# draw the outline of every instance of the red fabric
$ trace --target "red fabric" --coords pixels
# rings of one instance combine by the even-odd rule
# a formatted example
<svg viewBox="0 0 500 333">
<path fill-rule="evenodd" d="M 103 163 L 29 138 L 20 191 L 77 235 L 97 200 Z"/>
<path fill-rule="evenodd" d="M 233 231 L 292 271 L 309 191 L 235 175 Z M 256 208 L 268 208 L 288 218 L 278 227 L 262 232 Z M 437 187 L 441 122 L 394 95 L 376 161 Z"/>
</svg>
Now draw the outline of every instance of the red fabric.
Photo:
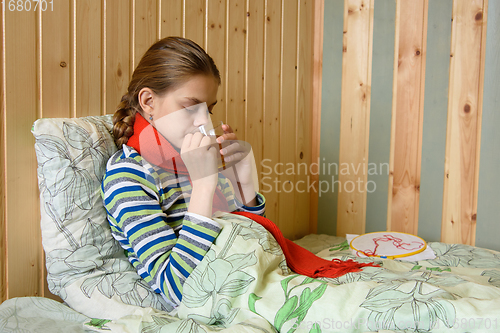
<svg viewBox="0 0 500 333">
<path fill-rule="evenodd" d="M 128 140 L 127 145 L 133 148 L 144 158 L 149 162 L 162 168 L 170 172 L 180 175 L 185 175 L 189 177 L 189 173 L 178 151 L 172 146 L 170 142 L 163 137 L 141 114 L 136 113 L 134 125 L 134 133 Z M 217 187 L 213 197 L 212 213 L 219 211 L 228 212 L 229 208 L 227 200 L 219 188 Z"/>
<path fill-rule="evenodd" d="M 296 273 L 314 278 L 321 277 L 335 278 L 351 272 L 359 272 L 364 267 L 370 266 L 375 267 L 379 267 L 379 265 L 372 263 L 359 263 L 351 259 L 343 261 L 338 259 L 334 259 L 330 261 L 321 258 L 291 241 L 285 238 L 279 229 L 271 220 L 256 214 L 245 212 L 234 212 L 233 214 L 241 215 L 247 217 L 260 224 L 273 235 L 281 247 L 286 259 L 287 265 Z"/>
</svg>

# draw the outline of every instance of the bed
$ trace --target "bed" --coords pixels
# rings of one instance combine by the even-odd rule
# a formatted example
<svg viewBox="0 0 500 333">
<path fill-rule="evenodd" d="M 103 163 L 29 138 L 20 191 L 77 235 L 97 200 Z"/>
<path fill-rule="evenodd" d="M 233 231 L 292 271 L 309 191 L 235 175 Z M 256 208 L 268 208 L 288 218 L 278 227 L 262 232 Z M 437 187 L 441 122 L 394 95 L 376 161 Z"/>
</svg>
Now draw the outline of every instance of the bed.
<svg viewBox="0 0 500 333">
<path fill-rule="evenodd" d="M 322 235 L 310 235 L 295 242 L 326 259 L 354 259 L 359 262 L 372 262 L 378 265 L 335 278 L 312 278 L 296 274 L 289 269 L 281 249 L 274 238 L 260 225 L 244 217 L 227 214 L 216 217 L 223 226 L 223 230 L 201 263 L 189 277 L 184 286 L 182 305 L 173 310 L 138 276 L 109 230 L 99 191 L 106 161 L 116 150 L 111 132 L 111 116 L 66 119 L 40 119 L 35 122 L 32 131 L 35 136 L 41 206 L 42 243 L 46 254 L 47 278 L 50 291 L 61 298 L 64 303 L 41 297 L 25 297 L 9 299 L 0 305 L 0 332 L 207 332 L 211 331 L 236 332 L 496 332 L 500 324 L 500 253 L 472 246 L 434 242 L 428 244 L 436 258 L 416 261 L 356 257 L 344 238 Z"/>
</svg>

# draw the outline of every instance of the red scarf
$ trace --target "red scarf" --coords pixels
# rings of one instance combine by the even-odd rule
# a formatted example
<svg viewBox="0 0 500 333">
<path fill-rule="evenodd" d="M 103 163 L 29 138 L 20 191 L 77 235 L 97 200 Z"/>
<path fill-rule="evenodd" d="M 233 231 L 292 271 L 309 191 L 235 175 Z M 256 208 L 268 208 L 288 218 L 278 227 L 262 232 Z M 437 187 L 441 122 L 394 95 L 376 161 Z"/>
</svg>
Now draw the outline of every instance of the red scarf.
<svg viewBox="0 0 500 333">
<path fill-rule="evenodd" d="M 272 234 L 282 249 L 286 259 L 287 265 L 296 273 L 314 278 L 321 277 L 335 278 L 351 272 L 359 272 L 364 267 L 370 266 L 375 267 L 379 267 L 379 265 L 372 263 L 360 263 L 350 259 L 343 261 L 335 258 L 331 261 L 323 259 L 291 241 L 285 238 L 277 226 L 271 220 L 256 214 L 245 212 L 234 212 L 233 214 L 241 215 L 249 218 L 262 225 L 268 231 Z"/>
<path fill-rule="evenodd" d="M 160 167 L 165 170 L 174 174 L 187 176 L 190 182 L 189 173 L 178 151 L 140 114 L 136 113 L 134 125 L 134 133 L 128 140 L 127 145 L 133 148 L 148 162 Z M 219 188 L 217 187 L 213 197 L 212 213 L 219 211 L 228 212 L 229 208 L 227 200 Z"/>
</svg>

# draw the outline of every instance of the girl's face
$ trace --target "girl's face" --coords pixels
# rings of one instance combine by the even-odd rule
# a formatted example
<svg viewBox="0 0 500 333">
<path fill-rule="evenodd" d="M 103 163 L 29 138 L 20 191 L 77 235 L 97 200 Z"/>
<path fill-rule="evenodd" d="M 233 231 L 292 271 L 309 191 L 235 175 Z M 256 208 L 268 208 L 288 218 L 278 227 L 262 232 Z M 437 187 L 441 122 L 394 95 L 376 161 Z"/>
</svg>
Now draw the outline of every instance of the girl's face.
<svg viewBox="0 0 500 333">
<path fill-rule="evenodd" d="M 200 126 L 211 122 L 210 115 L 217 101 L 218 84 L 215 78 L 205 75 L 196 75 L 176 89 L 170 91 L 162 96 L 151 94 L 151 100 L 148 101 L 149 111 L 143 109 L 147 114 L 147 119 L 149 119 L 149 114 L 153 114 L 153 126 L 179 151 L 186 134 L 193 133 Z"/>
</svg>

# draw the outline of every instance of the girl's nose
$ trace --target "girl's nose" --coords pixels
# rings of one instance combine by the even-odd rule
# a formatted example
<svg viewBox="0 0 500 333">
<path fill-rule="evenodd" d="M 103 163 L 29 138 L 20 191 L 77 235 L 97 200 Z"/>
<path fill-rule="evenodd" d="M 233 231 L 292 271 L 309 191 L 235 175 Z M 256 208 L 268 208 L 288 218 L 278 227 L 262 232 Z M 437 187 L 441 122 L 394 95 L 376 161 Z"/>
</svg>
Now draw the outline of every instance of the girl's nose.
<svg viewBox="0 0 500 333">
<path fill-rule="evenodd" d="M 194 126 L 198 127 L 199 126 L 204 125 L 211 122 L 210 113 L 209 115 L 208 109 L 205 103 L 200 107 L 195 114 L 194 125 Z"/>
</svg>

